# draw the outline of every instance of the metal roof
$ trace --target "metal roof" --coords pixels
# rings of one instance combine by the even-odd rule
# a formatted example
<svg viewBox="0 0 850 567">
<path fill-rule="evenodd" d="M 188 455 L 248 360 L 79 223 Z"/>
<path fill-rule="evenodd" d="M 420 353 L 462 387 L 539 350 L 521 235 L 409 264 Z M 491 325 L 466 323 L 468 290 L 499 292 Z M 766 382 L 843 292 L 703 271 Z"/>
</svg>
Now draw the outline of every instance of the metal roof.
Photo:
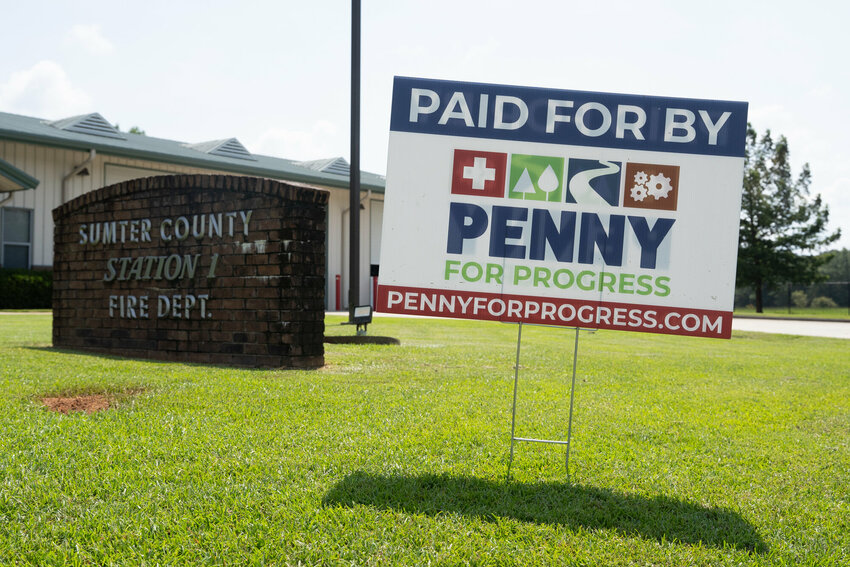
<svg viewBox="0 0 850 567">
<path fill-rule="evenodd" d="M 74 124 L 99 114 L 95 113 L 53 122 L 37 118 L 0 112 L 0 139 L 69 149 L 86 150 L 94 149 L 100 154 L 155 161 L 215 170 L 230 173 L 275 178 L 329 187 L 349 188 L 349 174 L 340 174 L 340 168 L 315 169 L 297 161 L 249 153 L 235 138 L 193 144 L 143 135 L 120 132 L 121 138 L 106 137 L 102 134 L 85 133 L 75 130 L 63 129 L 56 124 Z M 385 178 L 380 175 L 361 171 L 361 189 L 384 193 Z M 337 162 L 338 158 L 331 158 L 324 161 L 329 164 Z M 240 153 L 239 146 L 245 151 L 241 158 L 234 155 Z M 214 152 L 216 148 L 224 151 Z"/>
<path fill-rule="evenodd" d="M 195 144 L 190 144 L 186 146 L 204 153 L 226 157 L 256 161 L 252 154 L 234 137 L 229 139 L 212 141 Z"/>
<path fill-rule="evenodd" d="M 56 128 L 67 131 L 120 139 L 126 139 L 119 130 L 107 121 L 98 113 L 92 113 L 92 114 L 76 116 L 52 122 L 50 125 Z"/>
<path fill-rule="evenodd" d="M 39 185 L 40 181 L 0 158 L 0 191 L 7 192 L 30 189 L 34 189 Z"/>
<path fill-rule="evenodd" d="M 339 157 L 335 158 L 331 158 L 318 160 L 298 162 L 298 165 L 317 171 L 348 176 L 350 171 L 350 165 L 343 157 Z"/>
</svg>

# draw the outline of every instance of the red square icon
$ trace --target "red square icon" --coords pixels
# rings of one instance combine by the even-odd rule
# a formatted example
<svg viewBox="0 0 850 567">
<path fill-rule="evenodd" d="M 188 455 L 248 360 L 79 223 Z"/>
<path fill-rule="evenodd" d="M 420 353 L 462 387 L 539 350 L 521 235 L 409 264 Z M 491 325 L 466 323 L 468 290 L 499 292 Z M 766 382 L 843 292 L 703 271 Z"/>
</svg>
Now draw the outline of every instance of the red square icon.
<svg viewBox="0 0 850 567">
<path fill-rule="evenodd" d="M 451 194 L 456 194 L 503 198 L 505 194 L 505 179 L 507 164 L 507 153 L 502 153 L 464 150 L 456 149 L 454 153 Z"/>
</svg>

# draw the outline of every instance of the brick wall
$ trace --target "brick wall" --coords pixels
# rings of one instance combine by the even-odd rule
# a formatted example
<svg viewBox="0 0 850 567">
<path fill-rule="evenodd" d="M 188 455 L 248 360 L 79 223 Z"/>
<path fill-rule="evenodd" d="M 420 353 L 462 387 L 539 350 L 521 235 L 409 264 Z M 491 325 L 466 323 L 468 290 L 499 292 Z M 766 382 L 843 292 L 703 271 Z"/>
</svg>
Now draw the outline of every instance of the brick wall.
<svg viewBox="0 0 850 567">
<path fill-rule="evenodd" d="M 53 317 L 53 344 L 58 347 L 144 358 L 253 367 L 318 367 L 323 365 L 325 249 L 327 192 L 267 179 L 231 176 L 177 175 L 132 180 L 88 193 L 54 210 L 55 234 Z"/>
</svg>

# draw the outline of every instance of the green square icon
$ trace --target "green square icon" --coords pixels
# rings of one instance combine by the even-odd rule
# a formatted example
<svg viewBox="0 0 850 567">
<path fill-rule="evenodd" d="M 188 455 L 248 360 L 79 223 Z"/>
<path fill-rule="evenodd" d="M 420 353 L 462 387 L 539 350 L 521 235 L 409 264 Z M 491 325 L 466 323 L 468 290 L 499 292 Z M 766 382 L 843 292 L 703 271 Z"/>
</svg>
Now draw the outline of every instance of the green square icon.
<svg viewBox="0 0 850 567">
<path fill-rule="evenodd" d="M 563 186 L 564 158 L 516 154 L 512 154 L 511 159 L 508 197 L 512 199 L 518 199 L 557 202 L 561 202 L 563 193 Z"/>
</svg>

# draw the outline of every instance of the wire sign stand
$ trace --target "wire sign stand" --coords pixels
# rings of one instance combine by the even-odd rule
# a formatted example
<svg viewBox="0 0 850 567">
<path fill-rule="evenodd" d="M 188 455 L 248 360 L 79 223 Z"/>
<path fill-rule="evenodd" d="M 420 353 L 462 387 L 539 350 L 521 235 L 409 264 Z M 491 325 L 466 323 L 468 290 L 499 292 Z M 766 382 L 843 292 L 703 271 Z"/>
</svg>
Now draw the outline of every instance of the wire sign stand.
<svg viewBox="0 0 850 567">
<path fill-rule="evenodd" d="M 567 431 L 567 440 L 538 439 L 534 438 L 518 437 L 515 435 L 516 427 L 516 413 L 518 382 L 520 363 L 521 339 L 523 323 L 521 321 L 518 325 L 517 345 L 514 388 L 513 393 L 510 456 L 507 474 L 509 480 L 510 476 L 511 467 L 514 455 L 515 442 L 522 442 L 543 443 L 561 445 L 566 445 L 565 469 L 568 483 L 570 481 L 569 466 L 571 434 L 573 415 L 578 346 L 579 334 L 580 329 L 576 326 L 573 360 L 572 377 L 570 389 L 570 396 L 569 417 Z"/>
</svg>

